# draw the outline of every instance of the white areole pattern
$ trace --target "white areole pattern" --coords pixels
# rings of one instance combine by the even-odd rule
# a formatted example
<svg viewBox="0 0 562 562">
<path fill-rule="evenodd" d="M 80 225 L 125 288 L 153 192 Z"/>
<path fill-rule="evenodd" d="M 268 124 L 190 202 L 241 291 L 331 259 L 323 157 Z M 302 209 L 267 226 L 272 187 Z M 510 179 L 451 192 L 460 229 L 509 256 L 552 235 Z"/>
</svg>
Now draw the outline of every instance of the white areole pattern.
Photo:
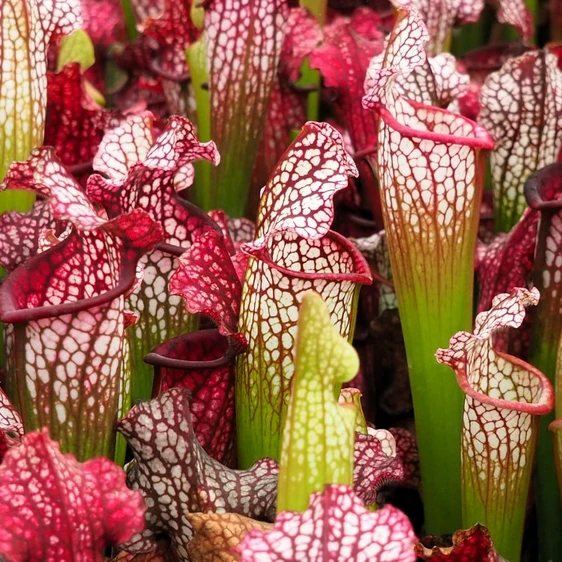
<svg viewBox="0 0 562 562">
<path fill-rule="evenodd" d="M 438 349 L 436 359 L 454 369 L 460 386 L 466 394 L 464 408 L 462 442 L 462 467 L 464 483 L 465 509 L 470 513 L 485 513 L 487 520 L 481 522 L 487 525 L 502 513 L 517 514 L 516 507 L 521 501 L 525 504 L 540 415 L 548 413 L 552 409 L 554 399 L 552 386 L 542 373 L 524 361 L 496 351 L 493 345 L 495 334 L 510 328 L 519 328 L 525 316 L 525 307 L 538 303 L 538 291 L 518 288 L 509 293 L 497 295 L 493 300 L 491 309 L 476 316 L 474 333 L 459 332 L 451 338 L 449 349 Z"/>
<path fill-rule="evenodd" d="M 43 140 L 47 95 L 47 52 L 51 39 L 59 35 L 70 34 L 82 26 L 80 0 L 7 0 L 0 3 L 0 50 L 1 54 L 0 85 L 2 93 L 0 97 L 0 179 L 12 161 L 26 159 L 31 149 L 42 144 Z"/>
<path fill-rule="evenodd" d="M 399 279 L 397 290 L 402 286 L 430 288 L 435 285 L 437 276 L 436 267 L 451 268 L 461 264 L 473 250 L 479 198 L 479 151 L 494 146 L 489 134 L 475 123 L 459 115 L 404 97 L 396 87 L 397 80 L 424 65 L 426 60 L 424 46 L 428 38 L 427 32 L 418 12 L 412 8 L 401 10 L 395 27 L 388 40 L 383 66 L 371 69 L 366 81 L 367 91 L 363 101 L 365 107 L 380 113 L 377 164 L 383 202 L 383 212 L 394 277 Z M 434 261 L 432 268 L 426 265 L 430 256 Z M 424 74 L 429 81 L 431 74 Z M 432 90 L 429 86 L 422 91 Z"/>
<path fill-rule="evenodd" d="M 280 424 L 288 401 L 290 383 L 293 373 L 293 350 L 300 303 L 303 295 L 311 289 L 320 294 L 328 306 L 332 322 L 344 337 L 349 337 L 353 326 L 358 284 L 371 282 L 371 275 L 367 263 L 348 240 L 329 230 L 333 217 L 333 194 L 347 186 L 349 175 L 357 175 L 357 170 L 350 156 L 346 153 L 341 136 L 329 124 L 312 123 L 307 124 L 281 160 L 264 189 L 256 226 L 256 236 L 254 242 L 242 244 L 242 250 L 250 255 L 243 291 L 238 330 L 245 338 L 248 345 L 247 352 L 237 358 L 237 421 L 239 429 L 263 444 L 263 449 L 256 458 L 243 460 L 251 463 L 264 454 L 276 458 L 279 453 Z"/>
<path fill-rule="evenodd" d="M 538 50 L 508 60 L 500 70 L 490 75 L 483 84 L 480 98 L 482 107 L 479 116 L 479 122 L 488 129 L 497 144 L 491 155 L 491 166 L 494 196 L 494 207 L 497 211 L 497 227 L 507 232 L 521 216 L 526 206 L 523 190 L 524 183 L 531 174 L 549 164 L 556 162 L 562 142 L 562 72 L 557 68 L 558 61 L 556 56 L 546 50 Z"/>
<path fill-rule="evenodd" d="M 140 208 L 111 220 L 99 216 L 79 185 L 56 157 L 52 148 L 33 149 L 29 160 L 12 164 L 6 176 L 6 185 L 35 190 L 47 198 L 52 217 L 69 227 L 58 239 L 53 233 L 43 241 L 42 251 L 14 270 L 2 285 L 0 315 L 3 321 L 14 324 L 7 335 L 9 348 L 15 351 L 8 356 L 7 386 L 12 396 L 17 398 L 26 431 L 48 426 L 53 438 L 60 440 L 63 447 L 83 460 L 98 455 L 112 456 L 114 433 L 112 429 L 116 418 L 121 384 L 126 293 L 138 280 L 137 262 L 142 255 L 153 248 L 161 238 L 162 229 Z"/>
</svg>

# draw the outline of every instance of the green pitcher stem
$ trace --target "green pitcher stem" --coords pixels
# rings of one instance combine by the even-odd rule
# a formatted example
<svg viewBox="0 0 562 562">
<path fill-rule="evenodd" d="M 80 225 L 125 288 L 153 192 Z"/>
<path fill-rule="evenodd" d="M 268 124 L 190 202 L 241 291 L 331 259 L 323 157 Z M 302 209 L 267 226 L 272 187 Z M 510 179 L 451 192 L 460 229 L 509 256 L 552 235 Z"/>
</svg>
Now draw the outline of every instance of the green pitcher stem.
<svg viewBox="0 0 562 562">
<path fill-rule="evenodd" d="M 472 24 L 468 24 L 464 25 L 453 35 L 452 40 L 451 52 L 456 56 L 459 57 L 474 49 L 484 46 L 486 42 L 487 31 L 486 27 L 487 21 L 481 19 L 479 22 Z"/>
<path fill-rule="evenodd" d="M 478 216 L 472 211 L 467 211 L 467 216 L 462 235 L 454 248 L 447 241 L 426 245 L 416 240 L 409 252 L 401 240 L 403 230 L 395 232 L 387 228 L 392 270 L 402 326 L 408 363 L 420 460 L 426 529 L 427 534 L 442 534 L 451 533 L 463 527 L 461 517 L 461 442 L 464 396 L 450 370 L 436 362 L 435 353 L 437 349 L 447 345 L 450 337 L 458 331 L 472 329 L 474 248 Z M 477 186 L 472 208 L 476 208 L 481 196 Z"/>
<path fill-rule="evenodd" d="M 480 313 L 476 320 L 473 333 L 460 332 L 451 337 L 449 349 L 439 349 L 436 355 L 438 361 L 454 369 L 459 386 L 466 394 L 463 414 L 462 445 L 461 449 L 463 530 L 479 523 L 488 528 L 496 550 L 500 556 L 513 562 L 519 562 L 528 502 L 528 495 L 539 426 L 539 417 L 551 411 L 554 404 L 554 392 L 551 384 L 543 373 L 524 361 L 495 349 L 494 342 L 499 334 L 510 328 L 518 328 L 524 320 L 526 307 L 537 304 L 539 297 L 538 289 L 515 288 L 509 293 L 501 293 L 494 299 L 491 309 Z"/>
<path fill-rule="evenodd" d="M 208 65 L 211 118 L 211 135 L 221 156 L 220 164 L 211 169 L 211 187 L 214 207 L 220 208 L 231 217 L 240 217 L 245 215 L 257 159 L 260 149 L 272 91 L 276 80 L 288 14 L 286 3 L 266 0 L 252 0 L 242 12 L 232 3 L 206 2 L 205 19 L 206 46 Z M 236 29 L 236 33 L 226 33 L 218 39 L 225 25 Z M 244 38 L 245 48 L 241 50 L 238 46 L 240 39 Z"/>
<path fill-rule="evenodd" d="M 319 71 L 310 69 L 308 57 L 304 62 L 301 68 L 301 77 L 297 84 L 302 87 L 315 88 L 308 94 L 307 105 L 307 119 L 310 121 L 317 121 L 319 117 L 320 99 L 321 76 Z M 316 19 L 322 28 L 325 25 L 327 13 L 327 0 L 301 0 L 300 5 L 308 10 Z"/>
<path fill-rule="evenodd" d="M 537 449 L 536 473 L 537 491 L 537 510 L 539 541 L 539 562 L 562 562 L 562 536 L 560 532 L 562 528 L 562 506 L 555 466 L 552 436 L 548 429 L 548 425 L 556 418 L 553 413 L 541 417 L 540 428 Z M 548 377 L 552 384 L 556 386 L 556 367 L 560 334 L 560 320 L 558 314 L 548 313 L 551 306 L 548 297 L 548 293 L 544 292 L 536 310 L 531 347 L 530 363 L 542 371 Z M 537 270 L 542 271 L 539 263 Z"/>
<path fill-rule="evenodd" d="M 398 11 L 395 27 L 388 37 L 381 70 L 372 74 L 373 80 L 362 104 L 379 115 L 377 155 L 368 157 L 378 174 L 385 230 L 408 363 L 420 462 L 426 533 L 431 534 L 453 533 L 462 527 L 461 473 L 461 444 L 464 396 L 453 374 L 437 363 L 436 352 L 448 344 L 454 333 L 472 329 L 474 263 L 484 169 L 485 150 L 493 148 L 493 141 L 488 132 L 475 123 L 453 113 L 446 112 L 446 119 L 440 109 L 425 104 L 422 95 L 415 101 L 402 96 L 395 88 L 397 77 L 410 75 L 426 59 L 427 37 L 417 41 L 423 34 L 423 24 L 418 13 L 407 8 Z"/>
<path fill-rule="evenodd" d="M 537 487 L 537 519 L 539 539 L 539 555 L 538 562 L 562 562 L 562 535 L 560 531 L 562 527 L 562 507 L 554 459 L 552 436 L 548 429 L 549 423 L 554 420 L 554 416 L 550 414 L 542 417 L 537 448 L 536 483 Z M 531 362 L 546 373 L 539 364 L 535 363 Z"/>
<path fill-rule="evenodd" d="M 534 285 L 539 290 L 541 297 L 533 317 L 530 353 L 529 362 L 540 370 L 547 376 L 554 388 L 558 390 L 561 382 L 558 364 L 562 327 L 560 285 L 556 278 L 560 270 L 557 266 L 560 254 L 560 248 L 552 252 L 552 244 L 558 234 L 557 220 L 561 217 L 560 203 L 557 199 L 560 187 L 555 179 L 551 193 L 536 186 L 536 178 L 542 176 L 540 171 L 530 178 L 525 186 L 525 195 L 531 207 L 539 209 L 541 216 L 533 274 Z M 562 506 L 556 469 L 553 438 L 548 426 L 555 418 L 554 412 L 541 417 L 537 449 L 536 465 L 538 534 L 539 538 L 539 562 L 562 562 Z M 545 174 L 544 185 L 548 185 L 552 180 L 547 172 L 542 172 Z M 551 208 L 542 207 L 547 200 L 556 206 Z M 560 409 L 559 401 L 555 401 L 556 406 Z"/>
<path fill-rule="evenodd" d="M 133 369 L 130 346 L 127 332 L 132 328 L 130 326 L 126 331 L 125 337 L 123 343 L 123 358 L 121 368 L 120 378 L 119 399 L 117 415 L 118 420 L 124 418 L 133 405 L 132 400 L 132 389 Z M 120 466 L 124 466 L 126 461 L 127 443 L 126 439 L 121 433 L 117 433 L 115 439 L 114 462 Z"/>
<path fill-rule="evenodd" d="M 210 101 L 208 87 L 207 59 L 205 38 L 203 34 L 200 39 L 187 49 L 186 55 L 191 75 L 191 83 L 196 102 L 197 112 L 197 122 L 198 136 L 201 141 L 210 141 L 211 134 Z M 211 192 L 211 163 L 204 160 L 194 161 L 195 173 L 195 181 L 191 193 L 192 200 L 199 207 L 206 211 L 217 207 Z"/>
<path fill-rule="evenodd" d="M 472 282 L 471 278 L 462 285 L 457 286 L 455 291 L 429 291 L 424 295 L 408 288 L 399 295 L 399 305 L 409 367 L 410 379 L 414 408 L 422 479 L 426 532 L 430 534 L 444 534 L 462 528 L 461 515 L 461 434 L 464 397 L 451 370 L 435 362 L 435 349 L 447 344 L 449 335 L 461 330 L 469 330 L 471 326 L 471 306 Z"/>
<path fill-rule="evenodd" d="M 130 41 L 134 40 L 139 34 L 136 26 L 136 22 L 134 12 L 130 0 L 121 0 L 121 3 L 125 21 L 126 27 L 127 36 Z"/>
<path fill-rule="evenodd" d="M 0 214 L 9 211 L 13 210 L 21 212 L 26 212 L 30 210 L 36 198 L 35 193 L 31 191 L 17 190 L 6 190 L 0 194 Z"/>
<path fill-rule="evenodd" d="M 307 102 L 307 120 L 312 121 L 316 121 L 319 119 L 320 99 L 321 76 L 319 71 L 310 68 L 308 58 L 306 58 L 301 68 L 301 77 L 295 86 L 305 88 L 312 90 L 308 93 Z"/>
</svg>

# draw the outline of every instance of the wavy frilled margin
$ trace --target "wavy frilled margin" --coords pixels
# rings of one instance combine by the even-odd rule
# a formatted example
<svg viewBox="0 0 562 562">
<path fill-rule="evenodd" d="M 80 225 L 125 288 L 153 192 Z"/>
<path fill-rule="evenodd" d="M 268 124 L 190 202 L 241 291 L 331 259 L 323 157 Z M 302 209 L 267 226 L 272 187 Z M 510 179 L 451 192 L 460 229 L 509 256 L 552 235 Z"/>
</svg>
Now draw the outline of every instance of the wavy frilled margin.
<svg viewBox="0 0 562 562">
<path fill-rule="evenodd" d="M 186 386 L 192 390 L 191 410 L 194 420 L 194 429 L 200 442 L 213 457 L 228 465 L 234 465 L 236 456 L 234 406 L 234 360 L 237 354 L 245 349 L 246 341 L 236 331 L 242 288 L 241 284 L 249 257 L 238 250 L 241 242 L 253 239 L 254 225 L 246 219 L 230 219 L 221 211 L 212 211 L 208 214 L 214 219 L 222 232 L 210 228 L 197 238 L 190 247 L 179 259 L 177 269 L 170 278 L 169 288 L 171 292 L 184 298 L 186 310 L 192 314 L 201 314 L 212 320 L 219 328 L 211 330 L 202 330 L 167 341 L 144 359 L 155 366 L 160 383 L 155 385 L 154 392 L 175 386 Z M 214 407 L 209 408 L 209 399 L 214 401 Z"/>
<path fill-rule="evenodd" d="M 61 35 L 68 34 L 80 28 L 82 23 L 80 3 L 78 0 L 7 0 L 0 6 L 0 46 L 1 58 L 0 85 L 2 92 L 0 100 L 0 181 L 2 180 L 10 163 L 15 160 L 22 160 L 28 157 L 31 149 L 42 144 L 44 132 L 47 94 L 47 52 L 50 41 Z M 11 209 L 28 210 L 33 199 L 32 193 L 24 195 L 11 193 L 0 196 L 0 212 Z"/>
<path fill-rule="evenodd" d="M 476 316 L 474 333 L 459 332 L 451 338 L 449 349 L 439 349 L 436 354 L 437 360 L 455 370 L 458 383 L 465 394 L 462 435 L 463 528 L 479 522 L 487 526 L 501 555 L 512 562 L 519 562 L 529 486 L 539 426 L 539 416 L 550 413 L 554 404 L 554 393 L 551 383 L 538 369 L 519 359 L 495 350 L 492 343 L 494 334 L 506 329 L 519 327 L 525 315 L 525 307 L 538 303 L 539 291 L 518 288 L 507 294 L 500 294 L 493 300 L 491 309 Z"/>
<path fill-rule="evenodd" d="M 169 291 L 184 298 L 186 310 L 192 314 L 201 314 L 212 320 L 219 328 L 212 330 L 202 330 L 166 341 L 144 359 L 155 366 L 157 379 L 154 388 L 154 392 L 175 386 L 184 386 L 192 390 L 191 408 L 195 432 L 201 444 L 211 456 L 230 466 L 235 464 L 234 460 L 236 456 L 234 413 L 234 358 L 247 347 L 245 338 L 236 332 L 242 289 L 241 281 L 245 273 L 248 257 L 239 251 L 241 240 L 247 241 L 253 239 L 254 225 L 246 219 L 230 219 L 221 211 L 212 211 L 211 214 L 223 233 L 210 228 L 196 239 L 191 246 L 178 260 L 178 267 L 170 278 Z M 211 399 L 214 407 L 208 407 Z"/>
<path fill-rule="evenodd" d="M 52 436 L 61 442 L 63 450 L 73 452 L 81 461 L 97 455 L 112 456 L 115 436 L 114 429 L 121 387 L 126 294 L 138 283 L 137 264 L 142 255 L 151 250 L 162 237 L 161 228 L 141 208 L 108 221 L 98 215 L 78 184 L 57 159 L 51 148 L 33 150 L 29 161 L 15 163 L 10 167 L 3 187 L 35 190 L 47 199 L 52 218 L 66 224 L 67 229 L 59 239 L 51 232 L 44 236 L 40 252 L 12 271 L 0 289 L 0 320 L 12 325 L 7 336 L 8 365 L 6 380 L 9 395 L 22 416 L 26 431 L 48 427 Z"/>
<path fill-rule="evenodd" d="M 428 37 L 427 52 L 433 56 L 449 50 L 453 27 L 460 23 L 468 23 L 477 21 L 484 6 L 484 0 L 447 0 L 443 1 L 429 0 L 390 0 L 396 8 L 406 8 L 412 6 L 419 11 L 422 19 L 428 30 Z"/>
<path fill-rule="evenodd" d="M 460 437 L 462 394 L 443 368 L 434 364 L 434 350 L 448 340 L 451 333 L 470 326 L 472 313 L 473 271 L 483 168 L 482 150 L 493 148 L 493 141 L 484 129 L 459 115 L 408 99 L 395 91 L 394 83 L 426 62 L 424 46 L 429 36 L 417 10 L 399 10 L 397 24 L 388 41 L 382 67 L 378 66 L 368 73 L 367 83 L 370 87 L 364 99 L 364 105 L 379 115 L 377 166 L 380 184 L 385 228 L 409 364 L 422 474 L 426 523 L 429 532 L 439 534 L 460 529 Z"/>
<path fill-rule="evenodd" d="M 154 116 L 147 112 L 119 120 L 106 132 L 94 160 L 94 169 L 100 173 L 90 176 L 88 183 L 88 194 L 94 202 L 103 206 L 111 218 L 140 208 L 161 225 L 164 232 L 163 241 L 141 261 L 145 271 L 143 283 L 128 297 L 131 308 L 139 312 L 139 321 L 128 331 L 134 373 L 132 394 L 133 400 L 150 398 L 152 394 L 152 369 L 142 361 L 144 356 L 164 341 L 195 329 L 197 325 L 197 319 L 182 307 L 180 298 L 169 293 L 168 282 L 180 256 L 202 232 L 208 229 L 221 230 L 206 214 L 183 198 L 180 193 L 192 185 L 194 178 L 193 161 L 204 160 L 216 165 L 220 159 L 214 142 L 202 143 L 196 138 L 193 125 L 184 117 L 171 117 L 160 135 L 154 132 Z"/>
<path fill-rule="evenodd" d="M 381 488 L 390 482 L 401 482 L 406 483 L 405 479 L 408 475 L 404 463 L 403 451 L 398 450 L 398 443 L 391 432 L 386 430 L 369 428 L 367 434 L 355 433 L 353 487 L 355 493 L 364 503 L 367 508 L 373 511 L 377 508 L 377 495 Z"/>
<path fill-rule="evenodd" d="M 294 352 L 294 373 L 291 386 L 291 395 L 284 424 L 280 465 L 277 511 L 303 511 L 307 508 L 310 494 L 314 492 L 321 492 L 326 484 L 342 484 L 351 485 L 353 481 L 353 454 L 357 413 L 353 405 L 338 405 L 334 390 L 355 376 L 359 368 L 359 359 L 354 349 L 332 325 L 329 311 L 318 293 L 310 292 L 304 295 L 300 309 Z"/>
<path fill-rule="evenodd" d="M 529 361 L 546 375 L 555 388 L 560 388 L 562 374 L 557 369 L 560 353 L 559 345 L 562 332 L 562 295 L 560 290 L 562 279 L 562 164 L 552 164 L 531 175 L 524 185 L 524 195 L 532 211 L 540 217 L 540 221 L 534 259 L 533 278 L 534 286 L 539 290 L 541 297 L 533 317 Z M 562 558 L 562 537 L 555 530 L 562 527 L 562 505 L 559 497 L 552 438 L 547 427 L 555 418 L 551 415 L 541 417 L 541 425 L 537 451 L 537 511 L 541 559 L 547 559 L 559 562 Z"/>
<path fill-rule="evenodd" d="M 546 49 L 526 53 L 519 57 L 507 60 L 500 70 L 490 75 L 483 84 L 481 91 L 481 108 L 478 121 L 488 129 L 497 144 L 491 155 L 491 165 L 493 184 L 496 228 L 502 231 L 509 231 L 518 221 L 525 208 L 525 200 L 523 191 L 525 180 L 534 172 L 556 161 L 562 142 L 562 73 L 557 67 L 557 57 Z"/>
<path fill-rule="evenodd" d="M 232 216 L 243 215 L 272 88 L 275 79 L 288 16 L 288 0 L 205 0 L 205 23 L 211 111 L 211 136 L 215 141 L 222 156 L 221 165 L 212 171 L 210 185 L 212 189 L 211 207 L 223 209 Z"/>
<path fill-rule="evenodd" d="M 479 18 L 484 7 L 484 0 L 390 0 L 396 8 L 412 5 L 420 12 L 429 32 L 428 53 L 434 55 L 450 50 L 453 27 L 462 24 L 476 22 Z M 487 1 L 497 8 L 497 17 L 498 21 L 515 27 L 526 42 L 533 36 L 534 31 L 533 24 L 533 17 L 524 0 L 498 0 L 493 2 Z"/>
<path fill-rule="evenodd" d="M 495 5 L 497 8 L 497 17 L 498 21 L 515 27 L 523 39 L 523 43 L 527 44 L 532 38 L 534 34 L 534 15 L 528 7 L 525 0 L 500 0 Z M 537 5 L 533 6 L 537 11 Z M 495 2 L 488 2 L 493 5 Z"/>
<path fill-rule="evenodd" d="M 353 333 L 359 285 L 372 282 L 368 264 L 348 240 L 329 229 L 334 216 L 333 195 L 346 187 L 350 175 L 358 175 L 352 158 L 345 151 L 341 135 L 328 124 L 311 122 L 306 125 L 279 162 L 263 191 L 257 219 L 255 241 L 241 245 L 241 249 L 250 256 L 242 293 L 238 331 L 248 344 L 247 351 L 237 357 L 236 392 L 236 406 L 239 464 L 244 467 L 264 456 L 279 458 L 281 423 L 286 411 L 294 369 L 292 358 L 300 303 L 304 294 L 311 289 L 318 292 L 327 304 L 332 323 L 343 337 L 349 339 Z"/>
<path fill-rule="evenodd" d="M 42 234 L 47 230 L 52 230 L 59 234 L 61 225 L 56 222 L 50 213 L 48 201 L 42 199 L 36 201 L 30 211 L 26 213 L 11 211 L 0 214 L 0 264 L 8 273 L 23 263 L 30 257 L 36 254 Z"/>
<path fill-rule="evenodd" d="M 0 468 L 1 487 L 0 492 L 0 557 L 9 561 L 40 560 L 47 562 L 68 561 L 101 562 L 106 546 L 116 546 L 143 529 L 145 508 L 140 493 L 127 489 L 123 470 L 107 459 L 99 458 L 80 464 L 70 455 L 62 455 L 58 444 L 50 440 L 47 430 L 24 435 L 21 445 L 8 451 Z"/>
<path fill-rule="evenodd" d="M 516 287 L 525 287 L 530 288 L 533 284 L 533 269 L 535 258 L 535 253 L 540 217 L 538 210 L 530 208 L 525 210 L 519 222 L 513 227 L 509 233 L 500 233 L 486 246 L 480 243 L 477 250 L 477 263 L 478 295 L 477 312 L 481 312 L 490 308 L 493 299 L 497 294 L 509 292 Z M 497 350 L 528 359 L 533 315 L 527 315 L 524 320 L 521 329 L 514 331 L 505 331 L 495 337 L 494 344 Z"/>
<path fill-rule="evenodd" d="M 281 562 L 287 560 L 305 559 L 309 562 L 321 562 L 335 558 L 352 562 L 364 560 L 379 562 L 394 560 L 404 562 L 413 562 L 417 559 L 412 547 L 416 539 L 408 518 L 397 509 L 391 506 L 386 506 L 374 513 L 367 511 L 362 503 L 348 486 L 340 485 L 327 485 L 323 492 L 311 494 L 309 508 L 303 514 L 287 511 L 278 514 L 272 531 L 251 530 L 237 549 L 240 554 L 240 562 Z"/>
<path fill-rule="evenodd" d="M 130 486 L 141 491 L 147 504 L 146 529 L 122 547 L 130 553 L 147 552 L 156 549 L 156 540 L 163 536 L 171 542 L 171 556 L 182 562 L 189 562 L 189 543 L 195 534 L 188 513 L 234 513 L 261 520 L 272 520 L 275 514 L 275 500 L 277 485 L 277 463 L 271 459 L 262 459 L 246 471 L 229 469 L 210 457 L 201 447 L 194 433 L 188 400 L 189 392 L 186 388 L 172 388 L 149 402 L 142 402 L 132 408 L 125 418 L 118 423 L 118 429 L 127 439 L 136 461 L 127 475 Z"/>
</svg>

